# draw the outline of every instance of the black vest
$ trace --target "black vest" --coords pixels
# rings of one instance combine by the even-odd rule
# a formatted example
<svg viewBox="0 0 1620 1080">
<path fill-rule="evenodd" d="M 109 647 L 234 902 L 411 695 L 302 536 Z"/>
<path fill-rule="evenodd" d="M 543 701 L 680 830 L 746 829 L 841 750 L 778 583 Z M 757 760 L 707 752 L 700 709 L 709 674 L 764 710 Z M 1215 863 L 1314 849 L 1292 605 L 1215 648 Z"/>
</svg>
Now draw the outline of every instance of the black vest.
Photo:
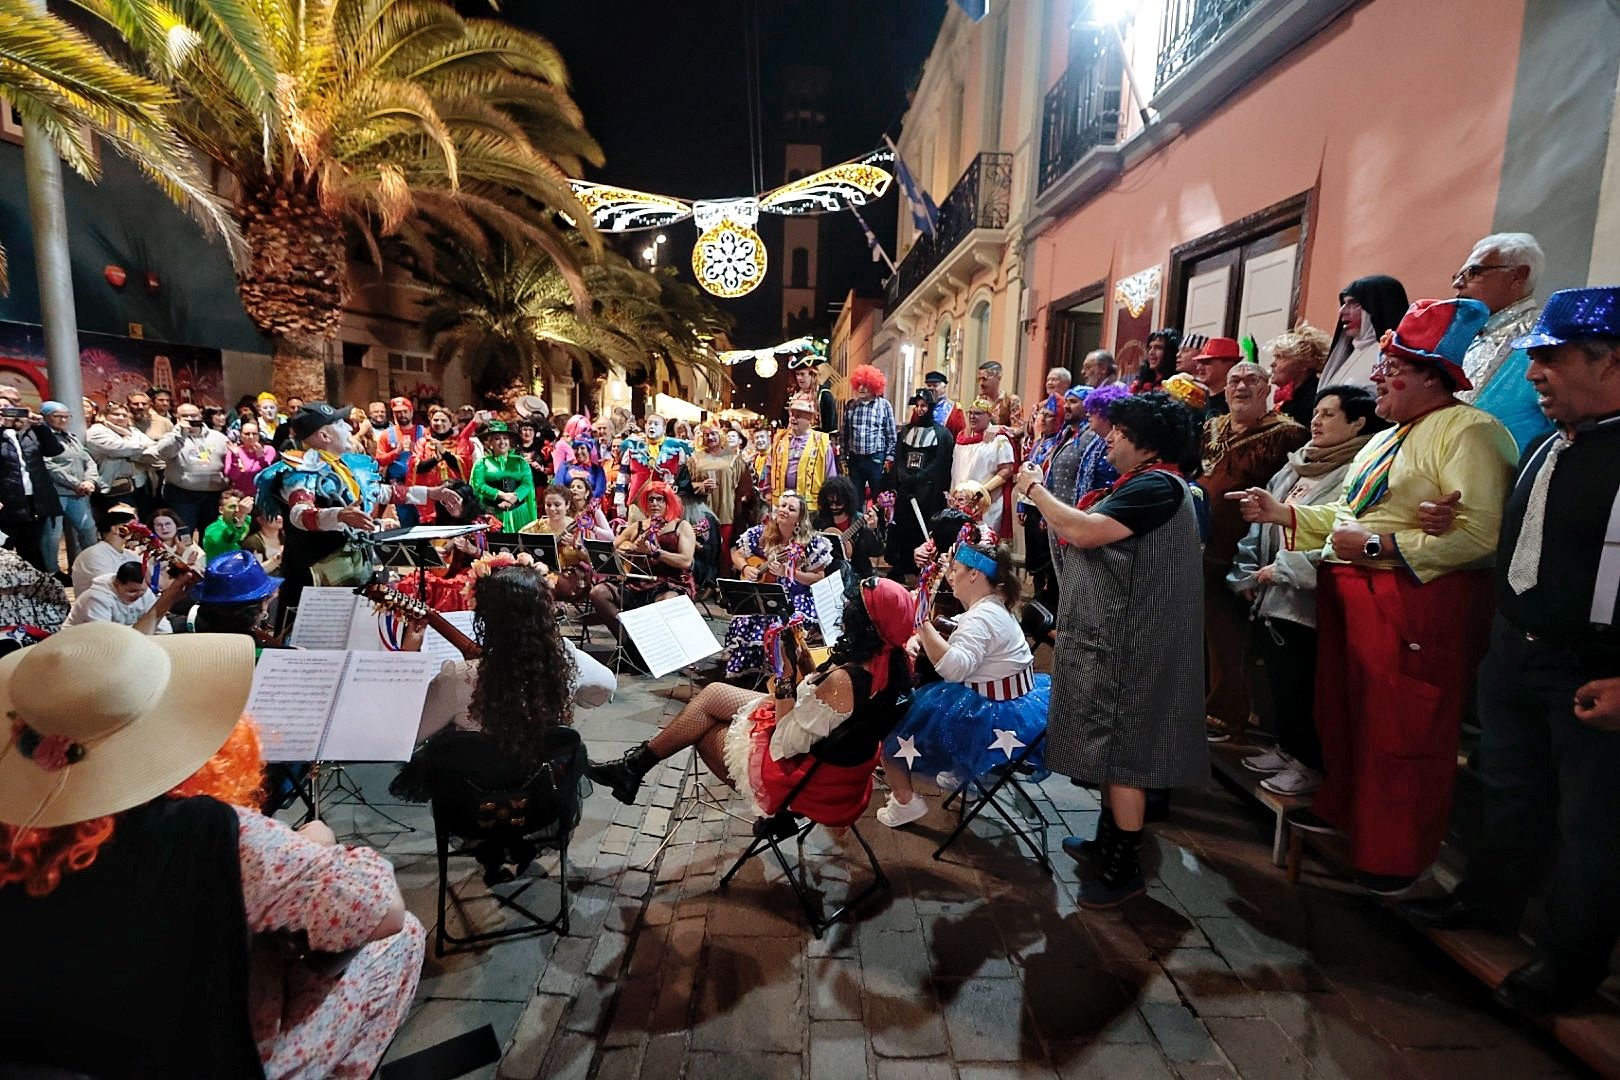
<svg viewBox="0 0 1620 1080">
<path fill-rule="evenodd" d="M 0 923 L 9 941 L 5 961 L 0 967 L 0 1065 L 26 1063 L 64 1068 L 101 1078 L 256 1078 L 264 1076 L 250 1027 L 247 997 L 249 942 L 240 873 L 237 816 L 229 806 L 209 798 L 164 798 L 120 814 L 113 838 L 103 845 L 89 869 L 64 874 L 57 888 L 42 899 L 28 896 L 23 886 L 0 887 Z"/>
</svg>

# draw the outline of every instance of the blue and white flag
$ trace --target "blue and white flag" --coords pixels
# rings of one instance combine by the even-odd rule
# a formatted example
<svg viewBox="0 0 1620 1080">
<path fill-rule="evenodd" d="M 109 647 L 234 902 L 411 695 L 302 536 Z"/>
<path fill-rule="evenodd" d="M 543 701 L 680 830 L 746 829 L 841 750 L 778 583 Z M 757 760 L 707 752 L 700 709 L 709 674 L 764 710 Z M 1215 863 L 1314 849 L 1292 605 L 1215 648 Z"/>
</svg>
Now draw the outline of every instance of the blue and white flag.
<svg viewBox="0 0 1620 1080">
<path fill-rule="evenodd" d="M 897 177 L 909 203 L 914 224 L 919 233 L 926 232 L 931 235 L 937 233 L 939 214 L 938 208 L 926 191 L 917 184 L 893 141 L 885 134 L 885 143 L 894 154 Z"/>
<path fill-rule="evenodd" d="M 857 208 L 851 204 L 850 208 L 861 228 L 871 251 L 871 258 L 873 262 L 881 261 L 887 264 L 891 273 L 896 272 L 896 266 L 883 247 L 875 234 L 865 221 Z"/>
<path fill-rule="evenodd" d="M 989 10 L 989 0 L 956 0 L 957 5 L 961 8 L 970 20 L 976 23 L 985 18 Z"/>
</svg>

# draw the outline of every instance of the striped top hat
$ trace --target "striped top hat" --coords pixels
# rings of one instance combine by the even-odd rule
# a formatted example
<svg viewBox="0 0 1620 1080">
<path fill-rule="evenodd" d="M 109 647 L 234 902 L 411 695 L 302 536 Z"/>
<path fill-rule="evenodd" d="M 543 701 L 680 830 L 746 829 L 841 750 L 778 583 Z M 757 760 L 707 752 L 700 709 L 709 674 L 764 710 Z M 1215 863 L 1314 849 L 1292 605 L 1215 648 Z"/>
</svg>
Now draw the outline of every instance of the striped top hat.
<svg viewBox="0 0 1620 1080">
<path fill-rule="evenodd" d="M 1396 328 L 1385 333 L 1380 343 L 1383 354 L 1417 363 L 1439 367 L 1447 372 L 1458 390 L 1473 389 L 1461 363 L 1468 348 L 1491 314 L 1486 305 L 1474 299 L 1454 298 L 1445 300 L 1424 299 L 1412 303 Z"/>
</svg>

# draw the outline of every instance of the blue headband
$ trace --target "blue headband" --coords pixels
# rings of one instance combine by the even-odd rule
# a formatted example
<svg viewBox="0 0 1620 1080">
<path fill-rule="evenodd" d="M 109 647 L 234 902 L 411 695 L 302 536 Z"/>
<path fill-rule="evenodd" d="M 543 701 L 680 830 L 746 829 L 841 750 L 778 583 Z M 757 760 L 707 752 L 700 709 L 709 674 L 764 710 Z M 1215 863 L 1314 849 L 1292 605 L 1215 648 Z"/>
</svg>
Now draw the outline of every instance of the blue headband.
<svg viewBox="0 0 1620 1080">
<path fill-rule="evenodd" d="M 954 554 L 954 560 L 968 567 L 979 571 L 984 574 L 987 579 L 994 581 L 997 575 L 997 563 L 995 559 L 965 544 L 958 544 Z"/>
</svg>

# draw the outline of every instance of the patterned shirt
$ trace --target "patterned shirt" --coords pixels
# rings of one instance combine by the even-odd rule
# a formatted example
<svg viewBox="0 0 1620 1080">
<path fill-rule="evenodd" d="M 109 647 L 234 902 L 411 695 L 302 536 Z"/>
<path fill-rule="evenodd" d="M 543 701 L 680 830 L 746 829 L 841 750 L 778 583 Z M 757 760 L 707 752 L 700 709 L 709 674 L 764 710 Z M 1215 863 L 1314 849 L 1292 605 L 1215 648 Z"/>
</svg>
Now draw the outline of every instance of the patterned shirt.
<svg viewBox="0 0 1620 1080">
<path fill-rule="evenodd" d="M 896 438 L 896 420 L 892 407 L 885 397 L 873 397 L 870 401 L 851 400 L 848 406 L 844 432 L 846 452 L 851 456 L 875 457 L 892 461 Z"/>
</svg>

